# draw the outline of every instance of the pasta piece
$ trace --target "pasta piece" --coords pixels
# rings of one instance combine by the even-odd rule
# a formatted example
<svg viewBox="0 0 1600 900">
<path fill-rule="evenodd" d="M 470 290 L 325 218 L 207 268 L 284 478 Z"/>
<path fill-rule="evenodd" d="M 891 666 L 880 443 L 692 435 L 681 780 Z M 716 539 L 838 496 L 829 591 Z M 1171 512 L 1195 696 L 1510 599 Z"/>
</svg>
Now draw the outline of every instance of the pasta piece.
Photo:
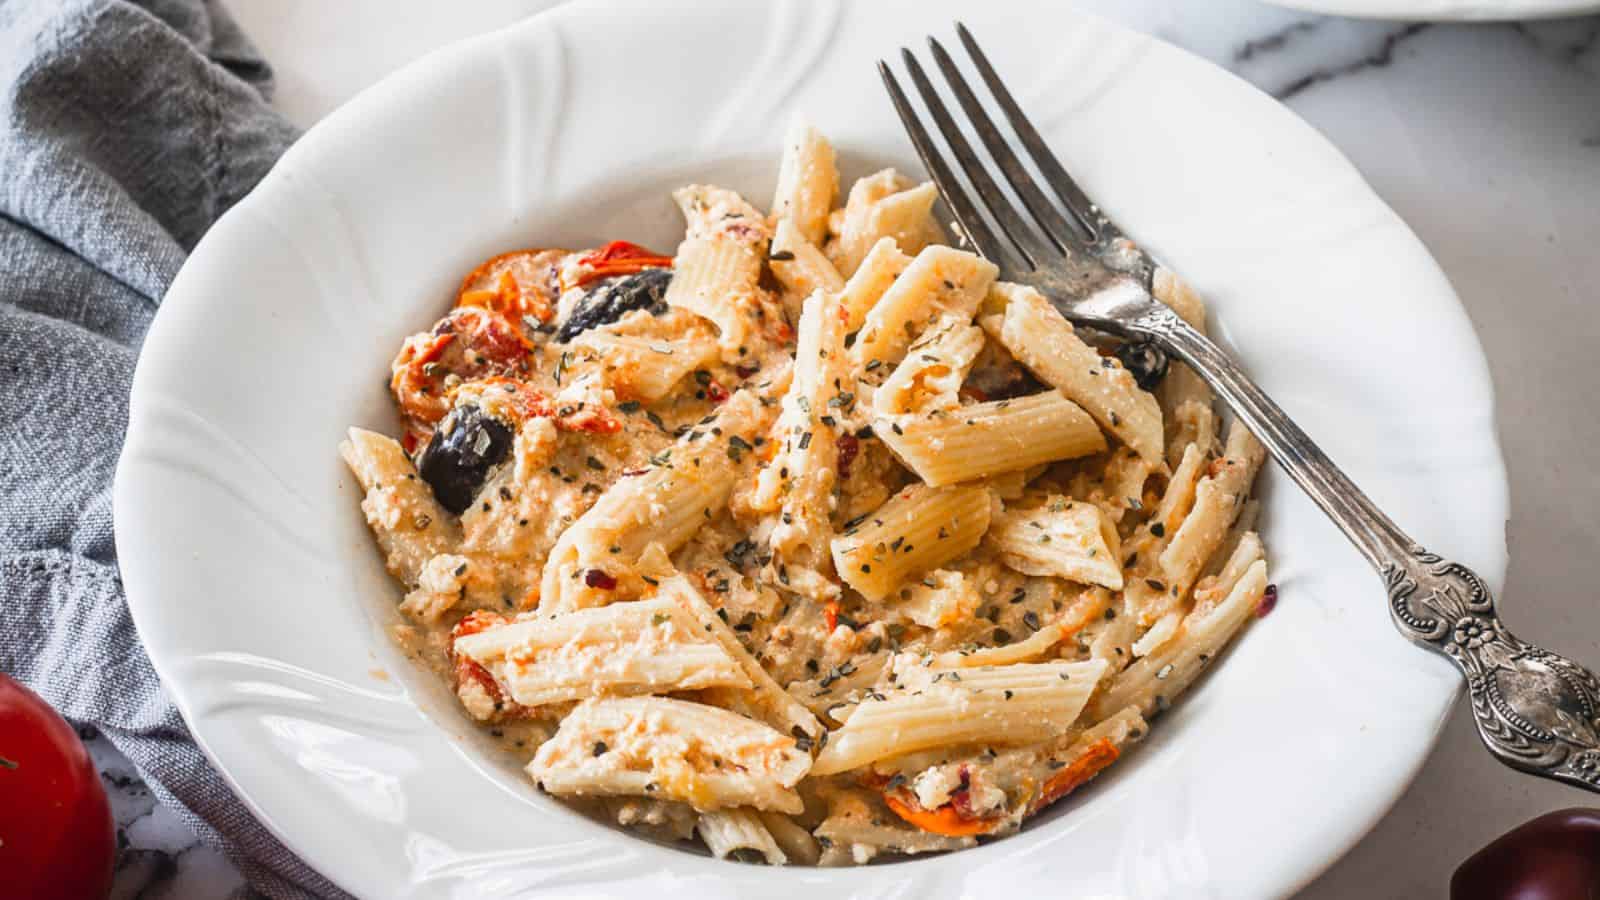
<svg viewBox="0 0 1600 900">
<path fill-rule="evenodd" d="M 1243 425 L 1236 422 L 1230 432 L 1224 456 L 1211 465 L 1211 473 L 1197 484 L 1193 507 L 1160 555 L 1160 564 L 1170 583 L 1176 586 L 1180 595 L 1191 587 L 1206 563 L 1221 544 L 1245 500 L 1256 472 L 1265 458 L 1265 449 Z"/>
<path fill-rule="evenodd" d="M 936 188 L 930 183 L 914 186 L 891 168 L 858 180 L 852 187 L 838 225 L 838 238 L 827 246 L 827 250 L 841 273 L 847 276 L 854 272 L 865 255 L 876 242 L 884 238 L 892 239 L 904 252 L 914 255 L 924 247 L 943 238 L 931 214 L 938 197 Z"/>
<path fill-rule="evenodd" d="M 959 390 L 985 342 L 983 331 L 962 318 L 951 316 L 935 320 L 912 346 L 905 357 L 873 395 L 874 410 L 880 415 L 887 416 L 909 413 L 926 413 L 936 410 L 956 410 L 960 405 Z"/>
<path fill-rule="evenodd" d="M 876 242 L 842 289 L 840 299 L 845 311 L 845 325 L 847 333 L 860 330 L 870 310 L 911 263 L 912 257 L 903 252 L 892 238 L 884 237 Z"/>
<path fill-rule="evenodd" d="M 1255 531 L 1260 512 L 1260 501 L 1252 499 L 1244 504 L 1218 550 L 1212 557 L 1206 568 L 1208 574 L 1215 575 L 1229 562 L 1241 543 Z"/>
<path fill-rule="evenodd" d="M 1186 595 L 1188 585 L 1171 582 L 1159 563 L 1160 557 L 1193 507 L 1197 488 L 1205 469 L 1205 458 L 1196 446 L 1191 445 L 1169 479 L 1165 492 L 1150 518 L 1124 544 L 1124 551 L 1132 550 L 1127 567 L 1130 571 L 1125 579 L 1124 608 L 1129 614 L 1128 631 L 1119 631 L 1119 639 L 1124 636 L 1130 644 L 1137 629 L 1151 627 L 1163 616 L 1180 606 Z"/>
<path fill-rule="evenodd" d="M 833 561 L 841 579 L 871 601 L 882 600 L 912 576 L 937 568 L 971 550 L 979 542 L 990 521 L 992 500 L 986 488 L 972 486 L 930 487 L 915 484 L 898 493 L 863 522 L 832 541 Z"/>
<path fill-rule="evenodd" d="M 696 629 L 716 642 L 744 674 L 747 684 L 736 689 L 720 691 L 720 698 L 738 712 L 763 722 L 802 741 L 819 738 L 824 730 L 814 716 L 779 685 L 749 652 L 732 629 L 715 611 L 700 592 L 683 575 L 674 575 L 660 580 L 660 595 L 669 598 L 690 616 Z"/>
<path fill-rule="evenodd" d="M 832 295 L 842 291 L 845 281 L 818 247 L 805 239 L 790 219 L 782 218 L 776 225 L 768 262 L 774 274 L 791 297 L 804 298 L 819 290 Z M 800 311 L 796 307 L 791 313 Z"/>
<path fill-rule="evenodd" d="M 1009 510 L 994 519 L 987 539 L 1006 565 L 1021 573 L 1037 576 L 1053 576 L 1119 590 L 1124 586 L 1120 563 L 1120 541 L 1114 525 L 1097 506 L 1054 495 L 1040 508 Z"/>
<path fill-rule="evenodd" d="M 1169 371 L 1157 391 L 1166 424 L 1168 463 L 1176 466 L 1186 446 L 1193 443 L 1206 455 L 1213 451 L 1216 438 L 1216 416 L 1212 406 L 1211 392 L 1203 380 L 1187 365 L 1174 360 L 1169 363 Z M 1170 270 L 1158 267 L 1153 278 L 1152 293 L 1155 298 L 1170 307 L 1192 326 L 1204 334 L 1206 313 L 1200 297 Z"/>
<path fill-rule="evenodd" d="M 715 707 L 673 699 L 652 697 L 585 700 L 562 720 L 556 735 L 541 745 L 526 771 L 549 793 L 589 796 L 647 796 L 684 802 L 701 812 L 744 806 L 790 813 L 801 813 L 804 804 L 793 788 L 811 767 L 810 756 L 797 748 L 795 739 L 745 717 Z"/>
<path fill-rule="evenodd" d="M 434 556 L 454 550 L 461 540 L 458 524 L 437 501 L 429 485 L 418 477 L 414 466 L 399 443 L 388 437 L 368 430 L 351 427 L 347 440 L 340 444 L 341 456 L 366 492 L 361 507 L 386 559 L 388 572 L 408 586 L 417 585 L 426 562 Z"/>
<path fill-rule="evenodd" d="M 598 696 L 623 696 L 718 687 L 751 688 L 751 678 L 722 645 L 706 636 L 698 620 L 686 614 L 671 599 L 659 598 L 508 623 L 456 638 L 454 651 L 482 665 L 518 704 L 531 707 Z"/>
<path fill-rule="evenodd" d="M 816 865 L 820 856 L 820 848 L 817 841 L 809 831 L 784 814 L 769 812 L 757 812 L 759 817 L 774 841 L 790 863 L 801 865 Z"/>
<path fill-rule="evenodd" d="M 936 244 L 922 250 L 869 310 L 852 350 L 856 363 L 863 367 L 875 361 L 886 363 L 897 362 L 923 324 L 942 316 L 970 319 L 994 283 L 998 270 L 995 265 L 975 254 Z"/>
<path fill-rule="evenodd" d="M 772 437 L 782 443 L 771 461 L 758 474 L 755 488 L 748 501 L 752 508 L 780 512 L 768 540 L 773 553 L 772 572 L 783 570 L 786 586 L 821 603 L 836 596 L 829 553 L 839 460 L 837 416 L 845 415 L 854 402 L 854 383 L 845 364 L 842 324 L 831 296 L 818 292 L 807 298 L 800 320 L 793 378 Z"/>
<path fill-rule="evenodd" d="M 669 553 L 681 546 L 706 520 L 726 506 L 738 469 L 735 439 L 749 445 L 766 421 L 765 410 L 753 392 L 741 389 L 728 400 L 706 430 L 690 432 L 652 459 L 652 467 L 642 474 L 616 481 L 584 515 L 563 532 L 550 554 L 543 571 L 538 610 L 542 615 L 609 603 L 617 597 L 617 587 L 637 589 L 637 585 L 622 585 L 647 546 L 656 542 Z M 709 428 L 713 425 L 722 432 L 715 435 Z"/>
<path fill-rule="evenodd" d="M 857 708 L 844 727 L 833 734 L 811 769 L 815 775 L 835 774 L 864 766 L 878 759 L 932 747 L 979 742 L 1007 745 L 1038 743 L 1069 727 L 1081 712 L 1106 669 L 1104 661 L 1078 663 L 1061 662 L 966 668 L 959 671 L 918 667 L 901 674 L 900 687 L 881 700 L 868 699 Z"/>
<path fill-rule="evenodd" d="M 1155 622 L 1131 647 L 1132 655 L 1137 658 L 1149 655 L 1164 646 L 1177 633 L 1182 616 L 1176 609 L 1168 612 Z"/>
<path fill-rule="evenodd" d="M 821 248 L 827 235 L 827 221 L 840 187 L 834 148 L 817 130 L 798 118 L 791 125 L 785 137 L 784 147 L 771 214 L 775 221 L 791 220 L 804 240 L 816 247 Z"/>
<path fill-rule="evenodd" d="M 1100 429 L 1088 414 L 1054 389 L 1026 397 L 975 404 L 931 416 L 876 416 L 873 431 L 910 470 L 930 485 L 941 486 L 1101 452 L 1108 446 Z"/>
<path fill-rule="evenodd" d="M 737 351 L 746 341 L 751 312 L 755 307 L 761 268 L 761 257 L 748 245 L 726 238 L 690 238 L 680 244 L 674 261 L 674 274 L 664 298 L 666 305 L 684 309 L 714 323 L 719 331 L 718 344 L 724 355 L 737 360 Z"/>
<path fill-rule="evenodd" d="M 1170 270 L 1163 267 L 1157 267 L 1153 275 L 1152 286 L 1152 296 L 1172 309 L 1191 326 L 1203 333 L 1206 331 L 1206 310 L 1202 299 L 1186 282 Z"/>
<path fill-rule="evenodd" d="M 1195 609 L 1200 610 L 1210 608 L 1224 599 L 1254 563 L 1264 559 L 1264 549 L 1258 535 L 1252 531 L 1241 536 L 1238 542 L 1229 553 L 1226 561 L 1215 575 L 1202 579 L 1195 588 Z"/>
<path fill-rule="evenodd" d="M 695 831 L 715 858 L 724 859 L 739 851 L 752 851 L 761 856 L 769 865 L 785 865 L 788 861 L 786 854 L 781 850 L 768 830 L 762 817 L 755 811 L 743 809 L 724 809 L 700 813 Z"/>
<path fill-rule="evenodd" d="M 1208 456 L 1217 444 L 1217 417 L 1209 401 L 1208 390 L 1188 368 L 1177 369 L 1182 364 L 1172 363 L 1168 378 L 1163 382 L 1162 389 L 1170 396 L 1206 395 L 1208 400 L 1183 399 L 1172 406 L 1168 421 L 1168 441 L 1167 456 L 1170 464 L 1177 465 L 1185 446 L 1194 445 Z M 1192 380 L 1197 382 L 1191 386 L 1182 383 Z"/>
<path fill-rule="evenodd" d="M 1175 531 L 1193 506 L 1196 489 L 1203 474 L 1205 455 L 1198 446 L 1190 445 L 1185 450 L 1178 465 L 1173 472 L 1160 502 L 1150 519 L 1152 525 L 1159 524 L 1164 532 Z"/>
<path fill-rule="evenodd" d="M 1005 311 L 998 321 L 986 316 L 983 325 L 1019 361 L 1043 381 L 1056 388 L 1087 411 L 1106 429 L 1151 463 L 1160 465 L 1163 461 L 1164 436 L 1161 410 L 1154 396 L 1140 389 L 1132 376 L 1114 357 L 1104 356 L 1077 337 L 1072 326 L 1036 289 L 1003 282 L 994 284 L 993 292 L 1005 299 Z"/>
<path fill-rule="evenodd" d="M 596 329 L 585 332 L 574 341 L 578 346 L 591 350 L 602 363 L 605 384 L 619 400 L 638 400 L 648 404 L 665 397 L 686 376 L 696 370 L 713 364 L 719 359 L 719 349 L 716 342 L 707 338 L 691 338 L 671 341 L 655 340 L 637 336 L 615 334 Z"/>
<path fill-rule="evenodd" d="M 674 192 L 674 198 L 686 218 L 687 231 L 674 259 L 674 274 L 663 299 L 668 306 L 682 308 L 714 323 L 719 328 L 719 345 L 727 362 L 736 362 L 758 307 L 762 259 L 771 236 L 765 218 L 733 191 L 704 185 L 691 185 Z"/>
<path fill-rule="evenodd" d="M 1256 561 L 1250 565 L 1221 602 L 1210 608 L 1194 610 L 1185 617 L 1179 632 L 1158 651 L 1137 661 L 1115 677 L 1109 687 L 1097 700 L 1089 715 L 1091 719 L 1134 705 L 1147 717 L 1168 707 L 1173 699 L 1190 685 L 1203 669 L 1223 648 L 1249 619 L 1259 603 L 1268 582 L 1265 561 Z"/>
</svg>

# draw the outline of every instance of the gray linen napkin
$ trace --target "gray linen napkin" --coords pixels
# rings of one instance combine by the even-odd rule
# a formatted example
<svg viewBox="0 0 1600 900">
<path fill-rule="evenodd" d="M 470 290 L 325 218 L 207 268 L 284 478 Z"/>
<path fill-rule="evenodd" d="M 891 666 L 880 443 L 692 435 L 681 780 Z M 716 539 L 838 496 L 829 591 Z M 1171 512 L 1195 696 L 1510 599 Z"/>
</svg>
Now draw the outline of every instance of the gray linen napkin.
<svg viewBox="0 0 1600 900">
<path fill-rule="evenodd" d="M 344 896 L 256 822 L 196 747 L 139 643 L 124 600 L 112 532 L 111 482 L 126 424 L 130 380 L 140 341 L 186 254 L 210 225 L 257 182 L 296 135 L 267 105 L 271 71 L 216 0 L 0 0 L 0 669 L 29 685 L 76 724 L 94 724 L 133 761 L 158 798 L 237 865 L 253 888 L 273 897 Z"/>
</svg>

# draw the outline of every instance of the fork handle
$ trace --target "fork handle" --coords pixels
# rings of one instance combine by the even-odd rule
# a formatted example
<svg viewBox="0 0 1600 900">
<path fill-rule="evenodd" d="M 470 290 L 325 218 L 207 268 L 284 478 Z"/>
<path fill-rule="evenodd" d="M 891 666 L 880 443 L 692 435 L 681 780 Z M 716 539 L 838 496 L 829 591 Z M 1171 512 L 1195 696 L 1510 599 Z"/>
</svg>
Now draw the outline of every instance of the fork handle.
<svg viewBox="0 0 1600 900">
<path fill-rule="evenodd" d="M 1600 678 L 1576 662 L 1515 637 L 1501 623 L 1491 591 L 1471 569 L 1429 552 L 1403 532 L 1224 351 L 1169 310 L 1163 309 L 1139 322 L 1136 327 L 1197 372 L 1255 434 L 1282 468 L 1344 532 L 1384 579 L 1393 622 L 1409 640 L 1449 657 L 1466 677 L 1469 699 L 1481 738 L 1494 755 L 1513 768 L 1600 792 Z"/>
</svg>

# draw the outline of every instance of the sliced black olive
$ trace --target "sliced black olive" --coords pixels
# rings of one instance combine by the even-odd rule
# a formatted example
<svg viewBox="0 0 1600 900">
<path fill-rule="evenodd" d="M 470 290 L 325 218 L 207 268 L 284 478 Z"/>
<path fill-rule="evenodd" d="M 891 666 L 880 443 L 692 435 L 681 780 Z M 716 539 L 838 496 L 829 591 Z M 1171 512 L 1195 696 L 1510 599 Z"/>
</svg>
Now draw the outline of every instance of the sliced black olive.
<svg viewBox="0 0 1600 900">
<path fill-rule="evenodd" d="M 419 474 L 431 487 L 436 498 L 444 508 L 458 516 L 470 506 L 491 469 L 506 457 L 512 445 L 512 432 L 509 426 L 485 413 L 478 406 L 457 407 L 446 416 L 418 459 Z"/>
<path fill-rule="evenodd" d="M 1132 375 L 1140 388 L 1147 391 L 1153 390 L 1166 375 L 1168 368 L 1168 358 L 1166 353 L 1149 341 L 1134 341 L 1124 343 L 1116 349 L 1115 356 Z"/>
<path fill-rule="evenodd" d="M 648 309 L 655 316 L 666 311 L 662 301 L 672 277 L 672 270 L 667 268 L 646 268 L 632 275 L 604 282 L 579 300 L 569 317 L 557 333 L 556 340 L 565 344 L 583 332 L 615 321 L 628 312 L 639 309 Z"/>
</svg>

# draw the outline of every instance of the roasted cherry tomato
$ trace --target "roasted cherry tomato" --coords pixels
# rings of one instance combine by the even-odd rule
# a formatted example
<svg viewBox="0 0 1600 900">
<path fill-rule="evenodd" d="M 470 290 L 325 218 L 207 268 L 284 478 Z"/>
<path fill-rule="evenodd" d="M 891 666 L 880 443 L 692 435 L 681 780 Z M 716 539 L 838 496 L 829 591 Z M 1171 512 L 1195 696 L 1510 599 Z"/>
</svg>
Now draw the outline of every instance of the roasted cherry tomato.
<svg viewBox="0 0 1600 900">
<path fill-rule="evenodd" d="M 577 261 L 583 269 L 574 286 L 580 286 L 591 281 L 618 275 L 632 274 L 651 267 L 670 268 L 673 264 L 673 257 L 660 255 L 641 246 L 625 241 L 611 241 L 604 247 L 590 252 Z"/>
<path fill-rule="evenodd" d="M 106 792 L 88 753 L 72 727 L 40 697 L 7 676 L 0 674 L 0 895 L 38 900 L 90 900 L 107 896 L 111 888 L 115 849 L 114 825 Z"/>
</svg>

